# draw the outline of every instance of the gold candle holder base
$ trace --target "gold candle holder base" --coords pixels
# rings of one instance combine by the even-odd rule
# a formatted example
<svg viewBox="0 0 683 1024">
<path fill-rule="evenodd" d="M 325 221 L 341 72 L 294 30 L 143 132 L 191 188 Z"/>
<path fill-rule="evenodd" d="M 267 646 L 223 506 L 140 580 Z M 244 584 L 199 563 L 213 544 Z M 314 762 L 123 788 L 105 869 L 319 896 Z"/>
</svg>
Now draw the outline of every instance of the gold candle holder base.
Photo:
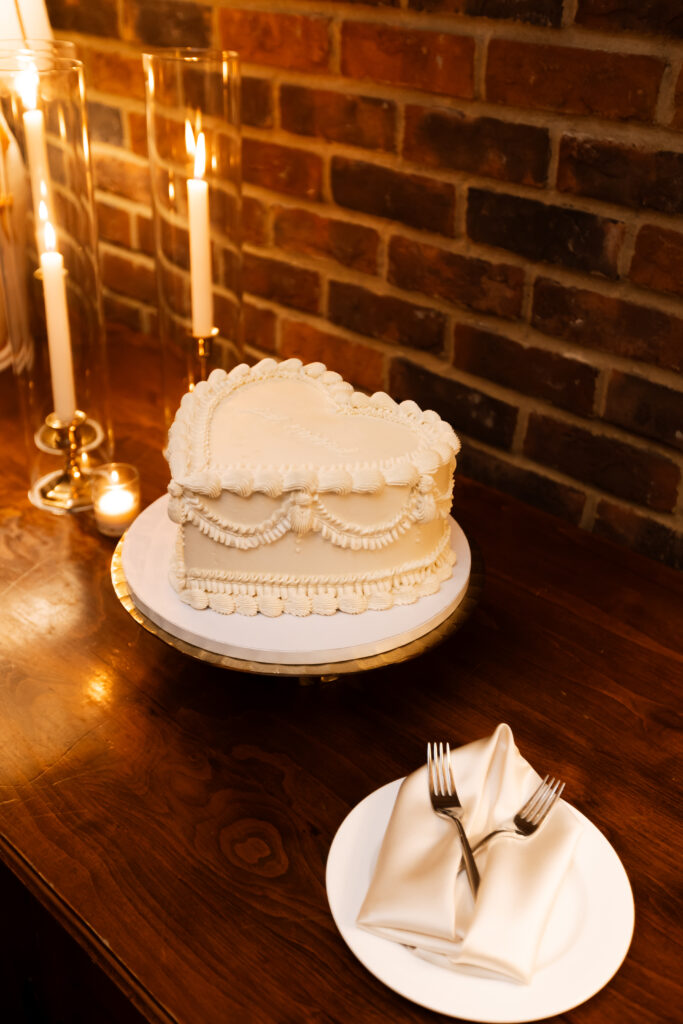
<svg viewBox="0 0 683 1024">
<path fill-rule="evenodd" d="M 219 331 L 218 327 L 214 327 L 209 335 L 204 337 L 196 335 L 192 335 L 192 340 L 194 344 L 190 359 L 190 364 L 188 367 L 189 390 L 192 390 L 197 383 L 207 379 L 209 363 L 211 357 L 212 347 L 212 339 L 218 335 Z"/>
<path fill-rule="evenodd" d="M 77 410 L 72 421 L 68 423 L 61 420 L 53 413 L 47 416 L 44 424 L 37 433 L 36 442 L 41 449 L 63 454 L 64 464 L 62 468 L 42 478 L 35 486 L 35 503 L 54 510 L 69 511 L 81 510 L 92 506 L 91 484 L 88 471 L 83 467 L 83 452 L 98 439 L 98 431 L 96 425 L 88 421 L 85 412 Z"/>
</svg>

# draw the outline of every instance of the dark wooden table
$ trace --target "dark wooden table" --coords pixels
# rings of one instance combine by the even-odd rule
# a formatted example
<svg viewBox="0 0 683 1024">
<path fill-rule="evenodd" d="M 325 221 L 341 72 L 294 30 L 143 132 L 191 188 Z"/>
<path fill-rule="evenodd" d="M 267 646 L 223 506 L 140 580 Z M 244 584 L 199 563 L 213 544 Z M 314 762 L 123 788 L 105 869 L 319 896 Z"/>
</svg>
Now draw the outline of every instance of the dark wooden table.
<svg viewBox="0 0 683 1024">
<path fill-rule="evenodd" d="M 459 477 L 454 515 L 484 555 L 486 584 L 479 604 L 462 629 L 416 660 L 307 687 L 287 678 L 242 674 L 199 662 L 175 650 L 134 622 L 114 594 L 109 569 L 115 542 L 98 535 L 90 514 L 55 517 L 28 504 L 21 435 L 5 374 L 2 409 L 2 472 L 0 479 L 0 897 L 2 905 L 0 1020 L 95 1024 L 148 1021 L 182 1024 L 371 1024 L 427 1022 L 442 1018 L 403 999 L 375 980 L 350 953 L 334 926 L 325 897 L 325 862 L 334 833 L 350 809 L 368 793 L 419 765 L 427 739 L 445 735 L 456 745 L 487 734 L 507 720 L 525 757 L 563 774 L 569 800 L 600 827 L 617 851 L 631 879 L 636 903 L 636 929 L 629 956 L 612 982 L 591 1000 L 561 1017 L 573 1024 L 656 1024 L 681 1018 L 680 739 L 683 597 L 681 575 Z M 166 490 L 156 356 L 117 339 L 111 347 L 118 457 L 139 465 L 146 505 Z"/>
</svg>

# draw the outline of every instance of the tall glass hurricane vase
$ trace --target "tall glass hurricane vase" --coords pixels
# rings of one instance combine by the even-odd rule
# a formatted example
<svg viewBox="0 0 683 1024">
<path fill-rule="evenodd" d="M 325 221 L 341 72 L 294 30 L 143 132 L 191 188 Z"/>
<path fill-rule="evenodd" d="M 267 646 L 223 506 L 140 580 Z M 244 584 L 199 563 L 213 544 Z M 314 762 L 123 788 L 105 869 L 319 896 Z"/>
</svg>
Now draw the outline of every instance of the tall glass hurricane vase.
<svg viewBox="0 0 683 1024">
<path fill-rule="evenodd" d="M 184 391 L 190 390 L 217 366 L 228 370 L 243 360 L 242 311 L 240 70 L 236 53 L 220 51 L 172 50 L 144 54 L 148 146 L 154 215 L 156 264 L 166 426 L 170 423 Z"/>
<path fill-rule="evenodd" d="M 18 382 L 27 441 L 31 500 L 38 506 L 59 512 L 91 506 L 89 471 L 94 463 L 111 460 L 113 443 L 108 400 L 108 382 L 93 190 L 82 63 L 46 46 L 11 55 L 0 53 L 0 278 L 15 375 Z"/>
</svg>

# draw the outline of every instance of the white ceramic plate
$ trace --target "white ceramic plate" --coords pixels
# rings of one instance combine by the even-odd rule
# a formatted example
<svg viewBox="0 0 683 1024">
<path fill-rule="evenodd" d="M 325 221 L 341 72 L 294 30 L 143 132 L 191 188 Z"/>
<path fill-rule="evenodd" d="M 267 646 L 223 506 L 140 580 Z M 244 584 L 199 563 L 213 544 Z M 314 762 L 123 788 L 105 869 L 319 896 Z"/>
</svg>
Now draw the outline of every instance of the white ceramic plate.
<svg viewBox="0 0 683 1024">
<path fill-rule="evenodd" d="M 584 824 L 571 869 L 560 891 L 540 949 L 539 966 L 530 985 L 525 985 L 448 970 L 423 960 L 400 945 L 357 928 L 356 918 L 367 890 L 379 848 L 402 780 L 395 780 L 368 796 L 346 816 L 335 837 L 328 857 L 326 879 L 328 899 L 336 925 L 352 952 L 382 983 L 419 1005 L 452 1017 L 491 1024 L 534 1021 L 565 1012 L 591 997 L 608 983 L 620 966 L 630 946 L 634 923 L 634 905 L 630 883 L 616 852 L 598 829 L 576 809 L 570 808 Z"/>
</svg>

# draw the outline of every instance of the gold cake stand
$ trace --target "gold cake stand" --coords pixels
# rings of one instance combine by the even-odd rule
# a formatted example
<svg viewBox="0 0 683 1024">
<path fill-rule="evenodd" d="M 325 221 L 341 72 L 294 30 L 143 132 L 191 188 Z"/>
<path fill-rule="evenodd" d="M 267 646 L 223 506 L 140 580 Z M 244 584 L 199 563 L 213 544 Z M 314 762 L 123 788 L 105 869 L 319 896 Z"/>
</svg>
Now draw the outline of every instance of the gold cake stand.
<svg viewBox="0 0 683 1024">
<path fill-rule="evenodd" d="M 314 664 L 279 664 L 240 659 L 211 652 L 187 642 L 164 630 L 139 610 L 132 599 L 123 569 L 122 560 L 124 535 L 118 543 L 112 558 L 111 577 L 116 595 L 124 608 L 136 622 L 170 646 L 198 660 L 238 672 L 266 675 L 298 677 L 301 683 L 306 684 L 318 681 L 330 681 L 343 674 L 356 673 L 395 664 L 415 658 L 443 641 L 463 625 L 478 603 L 484 585 L 484 564 L 479 548 L 468 539 L 471 552 L 471 569 L 466 592 L 454 610 L 444 621 L 424 635 L 381 654 L 339 661 Z"/>
</svg>

